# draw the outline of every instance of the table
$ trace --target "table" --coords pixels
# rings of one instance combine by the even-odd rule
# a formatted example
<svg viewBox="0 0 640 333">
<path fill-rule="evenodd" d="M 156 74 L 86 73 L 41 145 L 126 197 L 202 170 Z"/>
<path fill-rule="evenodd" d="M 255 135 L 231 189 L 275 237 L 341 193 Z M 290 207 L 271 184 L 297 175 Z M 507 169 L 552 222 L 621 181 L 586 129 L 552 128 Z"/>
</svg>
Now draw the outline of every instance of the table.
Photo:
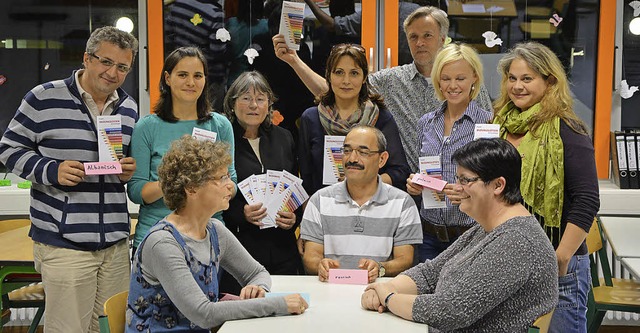
<svg viewBox="0 0 640 333">
<path fill-rule="evenodd" d="M 259 331 L 265 333 L 273 332 L 284 333 L 342 332 L 347 331 L 351 333 L 401 332 L 405 333 L 416 332 L 424 333 L 429 331 L 426 325 L 408 321 L 387 312 L 381 314 L 377 312 L 365 310 L 360 306 L 360 297 L 365 287 L 364 285 L 343 285 L 320 282 L 316 276 L 282 276 L 272 275 L 272 292 L 306 292 L 310 294 L 310 306 L 303 315 L 269 317 L 229 321 L 222 326 L 218 333 Z"/>
<path fill-rule="evenodd" d="M 622 258 L 620 261 L 623 266 L 628 269 L 628 270 L 635 280 L 640 280 L 640 258 Z"/>
<path fill-rule="evenodd" d="M 496 18 L 499 22 L 500 31 L 506 24 L 507 28 L 507 35 L 504 39 L 499 30 L 495 32 L 507 43 L 502 48 L 507 49 L 510 45 L 511 25 L 511 21 L 518 16 L 514 0 L 496 0 L 490 1 L 478 0 L 466 1 L 463 5 L 462 1 L 456 0 L 449 0 L 447 12 L 451 23 L 454 27 L 454 31 L 457 31 L 457 23 L 453 18 L 457 17 L 466 18 L 478 18 L 487 19 Z M 472 6 L 475 5 L 480 5 L 484 6 L 485 12 L 469 12 L 464 10 L 464 6 Z M 491 13 L 486 11 L 488 9 L 495 6 L 504 8 L 502 10 Z M 490 29 L 478 29 L 478 37 L 485 31 Z"/>
<path fill-rule="evenodd" d="M 605 236 L 612 248 L 613 252 L 617 259 L 626 258 L 640 258 L 640 247 L 638 244 L 638 235 L 640 235 L 640 218 L 626 217 L 600 216 L 600 218 Z"/>
</svg>

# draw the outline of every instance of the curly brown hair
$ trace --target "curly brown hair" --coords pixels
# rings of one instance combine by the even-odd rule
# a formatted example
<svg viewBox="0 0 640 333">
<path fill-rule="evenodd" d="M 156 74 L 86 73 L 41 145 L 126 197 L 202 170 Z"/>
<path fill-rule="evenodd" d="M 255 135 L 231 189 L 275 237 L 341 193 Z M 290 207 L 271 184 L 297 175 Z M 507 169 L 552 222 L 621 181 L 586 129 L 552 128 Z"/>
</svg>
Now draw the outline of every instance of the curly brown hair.
<svg viewBox="0 0 640 333">
<path fill-rule="evenodd" d="M 220 141 L 216 142 L 198 140 L 188 135 L 185 135 L 181 138 L 173 142 L 170 148 L 165 154 L 158 168 L 158 175 L 160 186 L 164 195 L 164 201 L 167 207 L 172 210 L 178 210 L 185 207 L 187 198 L 187 191 L 192 191 L 202 186 L 208 181 L 212 179 L 213 174 L 221 169 L 227 169 L 232 161 L 228 144 Z"/>
</svg>

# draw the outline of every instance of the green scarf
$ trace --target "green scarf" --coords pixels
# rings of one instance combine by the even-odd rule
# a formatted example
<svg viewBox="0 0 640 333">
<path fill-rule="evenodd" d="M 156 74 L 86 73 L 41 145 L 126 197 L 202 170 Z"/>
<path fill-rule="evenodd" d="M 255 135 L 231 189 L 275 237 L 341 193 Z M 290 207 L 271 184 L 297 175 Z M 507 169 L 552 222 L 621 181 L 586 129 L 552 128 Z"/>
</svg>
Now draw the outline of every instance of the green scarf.
<svg viewBox="0 0 640 333">
<path fill-rule="evenodd" d="M 499 111 L 493 123 L 500 124 L 500 137 L 506 139 L 508 133 L 525 135 L 517 149 L 521 155 L 522 163 L 521 192 L 525 202 L 535 213 L 543 217 L 545 229 L 552 228 L 560 228 L 564 196 L 564 153 L 562 140 L 560 136 L 560 118 L 556 117 L 538 127 L 535 135 L 529 131 L 530 122 L 532 118 L 541 108 L 539 103 L 532 106 L 526 111 L 522 112 L 513 103 L 509 103 Z"/>
<path fill-rule="evenodd" d="M 378 106 L 368 99 L 363 105 L 346 119 L 340 118 L 339 111 L 335 106 L 333 107 L 326 106 L 321 103 L 318 107 L 320 120 L 325 132 L 329 135 L 340 135 L 344 136 L 356 125 L 364 125 L 375 126 L 379 115 L 379 110 Z"/>
</svg>

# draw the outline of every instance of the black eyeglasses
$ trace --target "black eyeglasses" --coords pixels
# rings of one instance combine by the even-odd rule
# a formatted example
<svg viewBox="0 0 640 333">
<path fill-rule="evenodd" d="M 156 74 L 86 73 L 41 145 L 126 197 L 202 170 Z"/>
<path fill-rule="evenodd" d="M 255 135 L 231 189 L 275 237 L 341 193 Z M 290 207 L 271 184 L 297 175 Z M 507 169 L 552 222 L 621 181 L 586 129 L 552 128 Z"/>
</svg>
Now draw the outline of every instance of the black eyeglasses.
<svg viewBox="0 0 640 333">
<path fill-rule="evenodd" d="M 460 176 L 456 175 L 455 178 L 460 185 L 467 185 L 476 181 L 480 179 L 482 177 L 477 177 L 469 178 L 464 176 Z"/>
<path fill-rule="evenodd" d="M 120 73 L 124 74 L 128 73 L 131 69 L 131 67 L 127 65 L 123 64 L 117 64 L 111 60 L 110 59 L 98 56 L 92 53 L 89 53 L 89 55 L 97 59 L 102 66 L 109 69 L 115 65 L 117 69 Z"/>
<path fill-rule="evenodd" d="M 344 156 L 348 156 L 352 154 L 354 151 L 360 156 L 366 158 L 374 154 L 378 154 L 384 152 L 382 151 L 373 151 L 369 149 L 365 148 L 353 148 L 345 146 L 341 150 Z"/>
<path fill-rule="evenodd" d="M 362 53 L 365 53 L 365 49 L 360 45 L 359 44 L 345 43 L 340 43 L 342 44 L 337 44 L 332 46 L 332 51 L 337 50 L 344 50 L 352 48 Z"/>
</svg>

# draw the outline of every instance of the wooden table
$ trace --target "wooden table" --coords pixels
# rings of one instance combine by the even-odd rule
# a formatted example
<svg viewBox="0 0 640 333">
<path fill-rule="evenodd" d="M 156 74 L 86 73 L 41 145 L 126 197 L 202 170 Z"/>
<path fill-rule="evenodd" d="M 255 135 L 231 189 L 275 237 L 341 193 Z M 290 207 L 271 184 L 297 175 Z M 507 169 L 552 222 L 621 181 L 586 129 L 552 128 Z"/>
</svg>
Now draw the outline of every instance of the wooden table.
<svg viewBox="0 0 640 333">
<path fill-rule="evenodd" d="M 633 277 L 635 279 L 640 281 L 640 258 L 622 258 L 620 261 L 623 266 L 628 270 Z"/>
<path fill-rule="evenodd" d="M 304 314 L 296 316 L 282 316 L 247 319 L 226 322 L 217 333 L 240 332 L 285 333 L 319 332 L 326 333 L 334 332 L 367 333 L 387 333 L 391 332 L 416 333 L 428 333 L 428 325 L 408 321 L 396 316 L 389 312 L 381 313 L 366 310 L 361 307 L 360 298 L 365 287 L 364 285 L 352 285 L 321 283 L 316 276 L 284 276 L 272 275 L 272 292 L 304 292 L 309 293 L 310 299 L 309 307 Z"/>
<path fill-rule="evenodd" d="M 624 217 L 602 216 L 600 218 L 606 238 L 612 248 L 613 252 L 617 259 L 626 258 L 640 258 L 640 245 L 639 241 L 640 229 L 640 218 L 636 217 Z"/>
</svg>

